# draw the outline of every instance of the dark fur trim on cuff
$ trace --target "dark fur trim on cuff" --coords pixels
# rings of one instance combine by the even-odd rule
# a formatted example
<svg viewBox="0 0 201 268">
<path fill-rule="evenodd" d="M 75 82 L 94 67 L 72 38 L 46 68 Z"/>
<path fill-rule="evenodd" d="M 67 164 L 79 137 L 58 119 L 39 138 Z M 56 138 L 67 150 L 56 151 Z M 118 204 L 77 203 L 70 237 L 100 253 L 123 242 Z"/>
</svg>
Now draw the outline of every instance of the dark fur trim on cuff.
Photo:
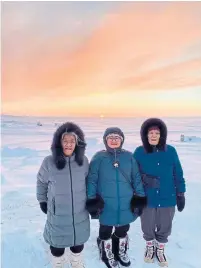
<svg viewBox="0 0 201 268">
<path fill-rule="evenodd" d="M 146 207 L 147 203 L 147 197 L 143 197 L 134 195 L 131 200 L 131 208 L 132 212 L 135 208 L 142 208 Z"/>
<path fill-rule="evenodd" d="M 104 202 L 102 198 L 99 196 L 95 197 L 97 198 L 92 199 L 88 199 L 86 202 L 86 208 L 89 213 L 93 213 L 92 214 L 97 212 L 98 210 L 102 210 L 104 206 Z"/>
<path fill-rule="evenodd" d="M 45 202 L 40 202 L 39 204 L 41 209 L 43 213 L 47 214 L 47 203 Z"/>
</svg>

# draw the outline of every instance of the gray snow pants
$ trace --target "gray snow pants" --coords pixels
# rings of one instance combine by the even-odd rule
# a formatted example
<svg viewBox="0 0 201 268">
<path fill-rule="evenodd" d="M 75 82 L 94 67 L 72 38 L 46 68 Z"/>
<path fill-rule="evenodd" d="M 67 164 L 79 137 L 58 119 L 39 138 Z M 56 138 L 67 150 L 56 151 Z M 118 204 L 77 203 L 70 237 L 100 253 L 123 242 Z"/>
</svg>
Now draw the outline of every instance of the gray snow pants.
<svg viewBox="0 0 201 268">
<path fill-rule="evenodd" d="M 175 207 L 152 208 L 147 207 L 143 210 L 143 212 L 141 216 L 141 226 L 143 234 L 144 240 L 148 241 L 156 239 L 158 242 L 163 243 L 167 243 L 168 241 L 168 237 L 171 233 L 172 227 L 172 223 L 175 213 Z"/>
</svg>

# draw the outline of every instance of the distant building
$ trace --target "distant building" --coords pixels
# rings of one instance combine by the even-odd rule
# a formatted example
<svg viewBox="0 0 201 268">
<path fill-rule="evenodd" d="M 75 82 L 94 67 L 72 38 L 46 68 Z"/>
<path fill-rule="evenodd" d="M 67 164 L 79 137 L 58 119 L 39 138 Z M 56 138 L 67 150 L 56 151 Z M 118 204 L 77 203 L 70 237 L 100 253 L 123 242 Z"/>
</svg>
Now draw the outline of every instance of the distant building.
<svg viewBox="0 0 201 268">
<path fill-rule="evenodd" d="M 180 140 L 181 142 L 185 142 L 184 141 L 185 136 L 182 134 L 181 133 Z"/>
</svg>

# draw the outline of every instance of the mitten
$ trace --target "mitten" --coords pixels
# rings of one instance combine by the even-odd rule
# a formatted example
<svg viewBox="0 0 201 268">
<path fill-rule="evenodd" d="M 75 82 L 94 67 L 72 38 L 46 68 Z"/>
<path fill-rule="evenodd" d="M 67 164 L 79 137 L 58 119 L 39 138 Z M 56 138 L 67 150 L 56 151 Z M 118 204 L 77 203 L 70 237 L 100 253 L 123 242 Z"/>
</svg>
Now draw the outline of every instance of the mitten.
<svg viewBox="0 0 201 268">
<path fill-rule="evenodd" d="M 184 193 L 181 193 L 177 194 L 177 208 L 179 212 L 182 212 L 185 206 L 185 198 Z"/>
<path fill-rule="evenodd" d="M 138 214 L 139 217 L 142 213 L 144 207 L 146 207 L 147 203 L 147 199 L 146 197 L 136 196 L 138 195 L 133 195 L 132 199 L 131 200 L 130 206 L 132 213 L 134 213 Z"/>
<path fill-rule="evenodd" d="M 47 214 L 47 203 L 45 202 L 40 202 L 40 207 L 43 213 Z"/>
<path fill-rule="evenodd" d="M 97 197 L 93 199 L 88 199 L 86 202 L 86 208 L 89 213 L 90 214 L 92 219 L 98 219 L 100 214 L 102 211 L 104 207 L 104 203 L 103 199 L 99 196 L 97 194 Z"/>
</svg>

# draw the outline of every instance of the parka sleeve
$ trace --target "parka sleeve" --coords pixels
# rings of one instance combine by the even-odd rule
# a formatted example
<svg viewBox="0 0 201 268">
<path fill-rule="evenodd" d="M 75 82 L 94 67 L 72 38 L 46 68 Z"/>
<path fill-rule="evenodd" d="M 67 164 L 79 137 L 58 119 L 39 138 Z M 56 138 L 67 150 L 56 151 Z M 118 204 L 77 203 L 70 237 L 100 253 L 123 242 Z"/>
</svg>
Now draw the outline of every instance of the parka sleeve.
<svg viewBox="0 0 201 268">
<path fill-rule="evenodd" d="M 180 160 L 179 161 L 179 157 L 175 148 L 173 146 L 173 150 L 174 158 L 173 156 L 174 162 L 174 166 L 173 173 L 174 171 L 175 184 L 177 193 L 182 193 L 186 192 L 186 187 L 185 180 L 183 176 L 183 171 Z"/>
<path fill-rule="evenodd" d="M 134 159 L 138 162 L 138 157 L 139 159 L 138 155 L 139 157 L 139 148 L 136 148 L 133 154 Z"/>
<path fill-rule="evenodd" d="M 89 172 L 87 178 L 87 195 L 88 199 L 91 199 L 96 198 L 97 192 L 97 188 L 98 184 L 99 172 L 100 158 L 97 153 L 96 155 L 94 155 L 90 162 L 89 167 Z"/>
<path fill-rule="evenodd" d="M 133 156 L 131 160 L 132 162 L 132 182 L 135 192 L 136 195 L 139 196 L 145 196 L 144 188 L 143 185 L 141 177 L 139 170 L 139 168 L 136 160 Z"/>
<path fill-rule="evenodd" d="M 85 177 L 87 177 L 89 172 L 89 162 L 87 157 L 85 157 Z"/>
<path fill-rule="evenodd" d="M 40 202 L 47 202 L 47 198 L 48 184 L 48 177 L 49 175 L 47 163 L 47 159 L 46 157 L 43 161 L 37 174 L 37 179 L 36 194 L 37 200 Z"/>
</svg>

